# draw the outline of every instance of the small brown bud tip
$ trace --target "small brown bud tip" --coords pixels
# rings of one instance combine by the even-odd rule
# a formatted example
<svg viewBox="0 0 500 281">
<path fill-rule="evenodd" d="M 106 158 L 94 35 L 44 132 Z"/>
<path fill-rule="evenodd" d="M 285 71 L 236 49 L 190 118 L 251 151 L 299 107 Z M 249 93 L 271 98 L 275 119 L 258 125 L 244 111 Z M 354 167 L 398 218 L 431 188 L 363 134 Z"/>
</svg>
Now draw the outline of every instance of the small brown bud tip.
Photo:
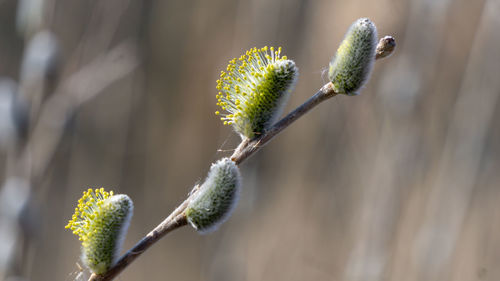
<svg viewBox="0 0 500 281">
<path fill-rule="evenodd" d="M 395 39 L 391 36 L 386 36 L 382 38 L 381 38 L 376 48 L 376 59 L 384 58 L 390 56 L 394 50 L 396 46 L 396 44 Z"/>
</svg>

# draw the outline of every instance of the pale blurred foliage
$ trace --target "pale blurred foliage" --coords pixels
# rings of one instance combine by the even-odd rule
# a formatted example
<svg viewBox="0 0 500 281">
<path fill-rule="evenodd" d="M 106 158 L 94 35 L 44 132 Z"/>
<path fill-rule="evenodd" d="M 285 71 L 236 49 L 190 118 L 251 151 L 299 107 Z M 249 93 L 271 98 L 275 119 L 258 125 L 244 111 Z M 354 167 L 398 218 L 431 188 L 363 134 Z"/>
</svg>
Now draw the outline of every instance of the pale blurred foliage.
<svg viewBox="0 0 500 281">
<path fill-rule="evenodd" d="M 28 280 L 73 280 L 78 273 L 79 240 L 64 228 L 82 191 L 89 187 L 102 187 L 127 194 L 134 200 L 135 212 L 124 248 L 129 248 L 183 201 L 194 184 L 204 178 L 211 163 L 227 155 L 238 145 L 238 137 L 215 116 L 215 80 L 228 61 L 254 46 L 282 46 L 285 54 L 299 65 L 300 77 L 286 111 L 299 105 L 325 83 L 322 73 L 350 24 L 359 17 L 369 17 L 378 27 L 379 36 L 394 35 L 398 45 L 393 56 L 377 62 L 370 81 L 357 97 L 340 96 L 326 102 L 302 118 L 242 165 L 243 193 L 234 215 L 216 232 L 202 237 L 188 227 L 172 232 L 125 270 L 117 280 L 300 280 L 393 281 L 500 280 L 500 105 L 500 2 L 496 0 L 390 0 L 374 1 L 352 0 L 318 1 L 296 0 L 252 0 L 176 1 L 112 0 L 74 1 L 46 0 L 45 26 L 57 36 L 62 52 L 63 77 L 73 70 L 66 60 L 79 48 L 84 49 L 77 62 L 87 62 L 129 37 L 138 42 L 142 63 L 133 73 L 105 88 L 102 93 L 84 105 L 71 120 L 44 177 L 32 190 L 39 223 L 22 250 L 23 261 L 17 270 Z M 24 40 L 16 31 L 16 0 L 0 0 L 0 75 L 18 79 Z M 81 46 L 81 38 L 92 38 L 92 44 Z"/>
</svg>

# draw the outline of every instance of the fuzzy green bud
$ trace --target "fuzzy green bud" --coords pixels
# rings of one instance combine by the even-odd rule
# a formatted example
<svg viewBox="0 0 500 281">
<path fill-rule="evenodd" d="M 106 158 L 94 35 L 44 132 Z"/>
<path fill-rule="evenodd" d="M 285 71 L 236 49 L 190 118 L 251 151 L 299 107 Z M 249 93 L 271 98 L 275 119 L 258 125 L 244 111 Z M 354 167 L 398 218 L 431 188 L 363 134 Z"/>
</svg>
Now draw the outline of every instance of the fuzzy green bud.
<svg viewBox="0 0 500 281">
<path fill-rule="evenodd" d="M 254 48 L 248 51 L 243 55 L 230 61 L 226 72 L 222 70 L 220 78 L 217 82 L 217 103 L 225 112 L 216 111 L 216 115 L 221 115 L 221 119 L 225 125 L 232 125 L 235 131 L 245 138 L 253 138 L 261 134 L 271 126 L 281 114 L 298 74 L 298 70 L 294 62 L 281 55 L 281 47 L 276 50 L 272 47 L 264 47 L 260 49 Z"/>
<path fill-rule="evenodd" d="M 133 211 L 133 201 L 126 195 L 113 195 L 112 191 L 108 193 L 102 189 L 89 190 L 83 193 L 83 197 L 78 201 L 78 205 L 72 218 L 66 227 L 72 230 L 75 235 L 78 235 L 82 244 L 82 261 L 90 270 L 97 274 L 105 273 L 116 261 L 125 237 Z"/>
<path fill-rule="evenodd" d="M 228 158 L 224 158 L 212 165 L 205 181 L 194 194 L 185 212 L 188 221 L 199 233 L 205 233 L 213 231 L 229 217 L 237 203 L 239 194 L 241 178 L 239 170 L 235 163 Z"/>
<path fill-rule="evenodd" d="M 358 90 L 365 84 L 369 77 L 372 69 L 375 58 L 375 51 L 377 44 L 377 33 L 375 25 L 368 18 L 361 18 L 352 24 L 345 36 L 334 57 L 330 64 L 329 71 L 329 80 L 333 83 L 335 91 L 340 94 L 356 95 Z"/>
</svg>

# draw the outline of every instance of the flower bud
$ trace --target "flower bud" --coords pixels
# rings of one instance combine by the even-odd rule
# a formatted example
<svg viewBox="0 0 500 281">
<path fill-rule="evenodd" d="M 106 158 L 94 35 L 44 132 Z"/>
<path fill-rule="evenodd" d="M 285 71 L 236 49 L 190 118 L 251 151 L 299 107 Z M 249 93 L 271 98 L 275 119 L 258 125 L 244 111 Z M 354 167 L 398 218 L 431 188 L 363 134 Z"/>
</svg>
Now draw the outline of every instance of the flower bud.
<svg viewBox="0 0 500 281">
<path fill-rule="evenodd" d="M 106 272 L 116 261 L 125 237 L 133 211 L 133 203 L 127 195 L 113 195 L 113 192 L 106 192 L 102 189 L 89 190 L 83 193 L 83 197 L 78 201 L 78 205 L 72 218 L 66 227 L 72 230 L 74 234 L 78 235 L 82 243 L 82 260 L 85 265 L 96 274 L 101 274 Z"/>
<path fill-rule="evenodd" d="M 205 181 L 194 194 L 185 212 L 188 221 L 199 233 L 206 233 L 214 230 L 228 218 L 236 205 L 238 200 L 240 187 L 241 178 L 239 170 L 235 163 L 228 158 L 224 158 L 212 165 Z"/>
<path fill-rule="evenodd" d="M 330 64 L 329 71 L 329 80 L 333 83 L 335 91 L 340 94 L 356 95 L 358 90 L 365 84 L 368 79 L 372 69 L 373 63 L 375 59 L 375 51 L 377 44 L 377 33 L 375 25 L 368 18 L 361 18 L 352 24 L 339 47 L 335 56 Z"/>
<path fill-rule="evenodd" d="M 380 59 L 382 58 L 389 57 L 393 52 L 396 46 L 396 44 L 395 39 L 391 36 L 385 36 L 379 40 L 379 42 L 376 48 L 376 59 Z"/>
<path fill-rule="evenodd" d="M 221 114 L 218 110 L 215 115 L 221 115 L 221 119 L 225 125 L 232 125 L 236 132 L 244 138 L 253 138 L 261 134 L 271 126 L 281 114 L 298 74 L 298 70 L 294 62 L 281 55 L 281 47 L 276 50 L 272 47 L 264 47 L 260 49 L 253 48 L 239 58 L 230 61 L 226 72 L 222 71 L 220 78 L 217 82 L 217 88 L 219 92 L 217 96 L 217 104 L 226 112 Z"/>
</svg>

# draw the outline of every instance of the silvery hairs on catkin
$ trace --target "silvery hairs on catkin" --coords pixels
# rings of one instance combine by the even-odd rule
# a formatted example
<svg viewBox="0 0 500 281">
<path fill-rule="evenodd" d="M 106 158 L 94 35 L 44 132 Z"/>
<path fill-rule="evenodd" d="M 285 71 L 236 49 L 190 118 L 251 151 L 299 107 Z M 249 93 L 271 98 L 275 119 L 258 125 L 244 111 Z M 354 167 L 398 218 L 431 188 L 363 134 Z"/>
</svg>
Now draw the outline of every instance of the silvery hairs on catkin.
<svg viewBox="0 0 500 281">
<path fill-rule="evenodd" d="M 188 222 L 200 233 L 207 233 L 216 230 L 231 214 L 238 201 L 241 183 L 241 177 L 239 169 L 235 163 L 228 158 L 223 158 L 212 165 L 205 181 L 196 191 L 188 205 L 185 212 Z"/>
<path fill-rule="evenodd" d="M 329 68 L 329 80 L 333 83 L 335 92 L 341 94 L 356 95 L 361 87 L 368 81 L 373 65 L 375 58 L 375 52 L 377 44 L 377 31 L 375 25 L 367 18 L 360 18 L 351 25 L 337 51 L 335 56 L 331 62 Z"/>
</svg>

